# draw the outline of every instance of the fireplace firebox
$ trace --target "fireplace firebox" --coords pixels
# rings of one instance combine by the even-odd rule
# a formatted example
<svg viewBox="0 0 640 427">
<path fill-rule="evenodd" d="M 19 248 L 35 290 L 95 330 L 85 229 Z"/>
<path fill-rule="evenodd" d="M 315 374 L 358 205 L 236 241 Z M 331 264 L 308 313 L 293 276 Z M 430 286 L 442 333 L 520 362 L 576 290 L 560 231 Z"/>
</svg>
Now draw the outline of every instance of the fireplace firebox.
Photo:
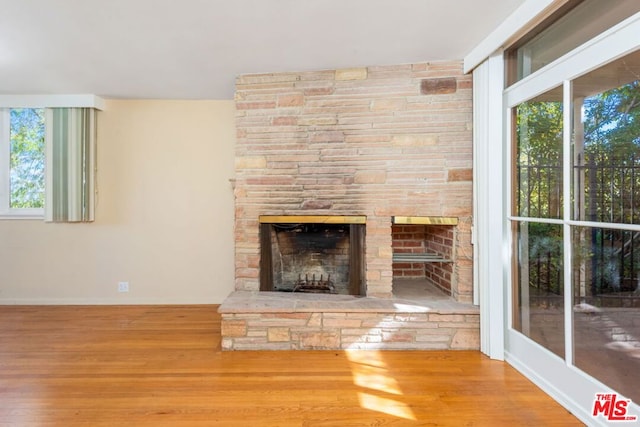
<svg viewBox="0 0 640 427">
<path fill-rule="evenodd" d="M 339 294 L 356 295 L 362 296 L 366 295 L 364 272 L 365 217 L 354 216 L 260 216 L 260 291 L 271 291 Z"/>
</svg>

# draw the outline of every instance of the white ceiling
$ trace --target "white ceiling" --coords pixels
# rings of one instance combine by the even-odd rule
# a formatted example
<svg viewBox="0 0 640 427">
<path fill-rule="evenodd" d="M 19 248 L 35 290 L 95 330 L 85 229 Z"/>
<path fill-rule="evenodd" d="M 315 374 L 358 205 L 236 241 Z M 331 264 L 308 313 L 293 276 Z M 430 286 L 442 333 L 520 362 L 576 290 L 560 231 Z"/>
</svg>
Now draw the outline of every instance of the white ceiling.
<svg viewBox="0 0 640 427">
<path fill-rule="evenodd" d="M 248 73 L 315 70 L 453 59 L 461 59 L 525 0 L 0 0 L 0 94 L 67 94 L 90 93 L 109 98 L 228 99 L 233 97 L 235 76 Z"/>
</svg>

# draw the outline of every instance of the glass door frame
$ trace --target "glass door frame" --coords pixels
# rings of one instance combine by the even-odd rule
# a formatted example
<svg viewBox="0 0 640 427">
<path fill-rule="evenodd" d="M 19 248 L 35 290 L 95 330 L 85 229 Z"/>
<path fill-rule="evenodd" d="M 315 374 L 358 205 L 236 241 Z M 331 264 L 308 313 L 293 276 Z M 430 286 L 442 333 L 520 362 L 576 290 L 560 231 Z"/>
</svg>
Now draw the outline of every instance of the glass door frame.
<svg viewBox="0 0 640 427">
<path fill-rule="evenodd" d="M 581 76 L 633 51 L 640 49 L 640 42 L 637 36 L 640 32 L 640 13 L 629 18 L 538 71 L 509 87 L 503 93 L 503 147 L 505 166 L 503 197 L 505 202 L 504 223 L 505 230 L 511 230 L 512 221 L 524 219 L 511 216 L 513 191 L 511 166 L 513 135 L 511 130 L 513 125 L 512 108 L 559 85 L 563 86 L 563 105 L 572 106 L 572 81 Z M 583 421 L 591 424 L 599 422 L 591 413 L 596 393 L 607 392 L 607 386 L 573 366 L 573 333 L 571 268 L 564 267 L 565 358 L 561 358 L 514 329 L 513 321 L 514 307 L 511 283 L 504 287 L 507 293 L 505 324 L 505 360 L 514 366 Z M 571 266 L 571 226 L 579 223 L 571 220 L 571 168 L 566 166 L 571 164 L 572 109 L 566 106 L 563 110 L 563 190 L 564 196 L 563 217 L 559 222 L 564 228 L 564 266 Z M 512 231 L 505 233 L 503 247 L 512 252 Z M 512 262 L 505 262 L 505 278 L 512 278 Z M 640 406 L 634 403 L 628 412 L 640 416 Z M 513 252 L 506 259 L 511 260 Z"/>
</svg>

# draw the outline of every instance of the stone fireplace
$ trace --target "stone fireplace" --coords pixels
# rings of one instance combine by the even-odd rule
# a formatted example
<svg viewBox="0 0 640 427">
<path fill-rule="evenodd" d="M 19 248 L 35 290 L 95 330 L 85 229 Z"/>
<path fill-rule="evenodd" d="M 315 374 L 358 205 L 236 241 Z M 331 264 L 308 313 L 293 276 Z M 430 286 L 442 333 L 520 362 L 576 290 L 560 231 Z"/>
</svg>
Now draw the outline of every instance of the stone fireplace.
<svg viewBox="0 0 640 427">
<path fill-rule="evenodd" d="M 422 298 L 458 303 L 457 322 L 471 336 L 477 336 L 477 307 L 472 307 L 472 247 L 471 243 L 472 183 L 472 119 L 471 76 L 462 73 L 462 62 L 455 61 L 292 73 L 240 75 L 236 83 L 237 128 L 235 193 L 236 291 L 230 298 L 236 305 L 223 304 L 223 349 L 268 348 L 347 348 L 341 333 L 327 332 L 323 318 L 331 313 L 362 312 L 362 303 L 379 307 L 372 318 L 394 311 L 397 299 L 406 294 L 403 287 L 418 282 L 429 285 Z M 252 317 L 242 318 L 242 312 L 263 313 L 267 305 L 288 319 L 304 319 L 305 334 L 263 323 L 260 332 L 251 330 Z M 334 288 L 329 292 L 300 295 L 292 290 L 304 286 Z M 307 342 L 305 333 L 316 329 L 308 324 L 320 320 L 319 329 Z M 294 247 L 305 233 L 312 247 Z M 445 348 L 450 348 L 458 330 L 450 329 Z M 409 344 L 403 348 L 435 348 L 416 344 L 414 332 Z M 464 325 L 466 315 L 472 316 L 468 325 Z M 461 346 L 475 348 L 475 341 Z M 351 224 L 343 218 L 359 218 Z M 325 250 L 320 260 L 318 246 Z M 358 304 L 347 298 L 361 298 Z M 348 299 L 350 308 L 340 304 Z"/>
</svg>

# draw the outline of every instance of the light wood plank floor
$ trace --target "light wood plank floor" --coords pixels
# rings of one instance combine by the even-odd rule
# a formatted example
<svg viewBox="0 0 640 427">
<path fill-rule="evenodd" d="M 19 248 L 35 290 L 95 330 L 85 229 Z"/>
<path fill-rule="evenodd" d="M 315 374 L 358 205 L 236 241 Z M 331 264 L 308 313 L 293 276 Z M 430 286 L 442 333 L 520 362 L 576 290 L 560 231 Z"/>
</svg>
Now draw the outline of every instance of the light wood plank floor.
<svg viewBox="0 0 640 427">
<path fill-rule="evenodd" d="M 341 426 L 564 426 L 581 425 L 578 420 L 509 366 L 472 351 L 386 351 L 337 352 L 333 351 L 288 352 L 220 352 L 220 319 L 215 306 L 0 306 L 0 426 Z"/>
</svg>

